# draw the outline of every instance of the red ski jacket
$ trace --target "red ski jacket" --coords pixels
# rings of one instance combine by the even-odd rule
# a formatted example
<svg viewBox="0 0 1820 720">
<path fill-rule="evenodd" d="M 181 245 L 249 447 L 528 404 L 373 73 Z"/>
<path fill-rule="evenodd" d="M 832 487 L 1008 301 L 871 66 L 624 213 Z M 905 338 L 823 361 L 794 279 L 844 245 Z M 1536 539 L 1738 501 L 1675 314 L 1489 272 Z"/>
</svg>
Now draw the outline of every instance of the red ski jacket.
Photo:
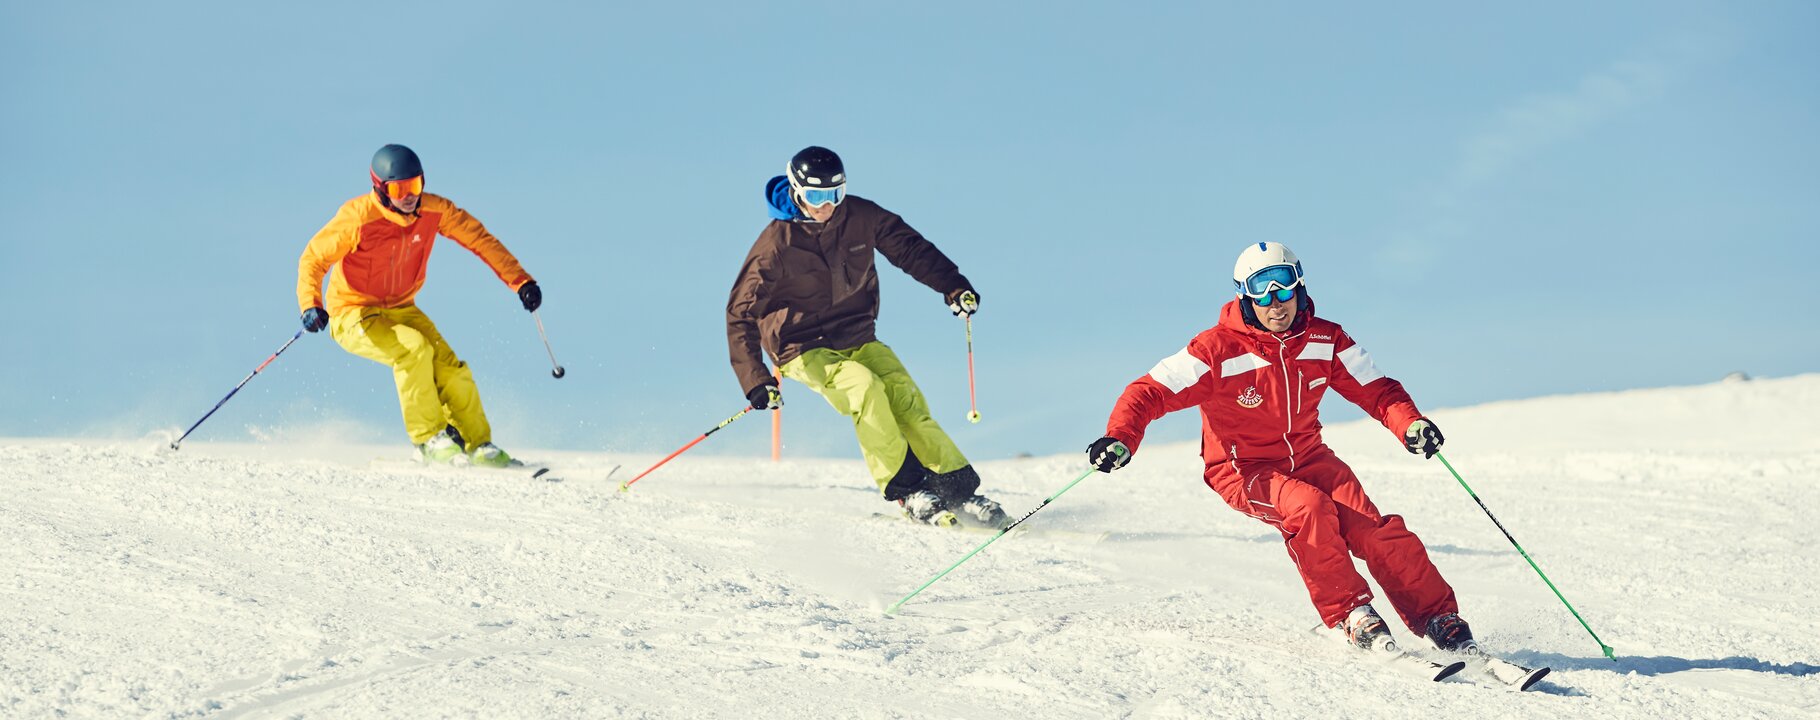
<svg viewBox="0 0 1820 720">
<path fill-rule="evenodd" d="M 1219 323 L 1195 337 L 1183 350 L 1159 362 L 1148 374 L 1127 385 L 1109 418 L 1106 434 L 1122 442 L 1135 453 L 1148 425 L 1163 414 L 1199 405 L 1203 421 L 1203 455 L 1206 483 L 1219 493 L 1255 471 L 1269 469 L 1291 475 L 1299 459 L 1307 461 L 1329 453 L 1321 437 L 1317 406 L 1330 386 L 1391 430 L 1399 438 L 1421 414 L 1401 384 L 1378 371 L 1369 355 L 1348 336 L 1338 324 L 1313 316 L 1313 304 L 1302 294 L 1303 305 L 1289 331 L 1277 335 L 1245 324 L 1237 299 L 1223 306 Z"/>
</svg>

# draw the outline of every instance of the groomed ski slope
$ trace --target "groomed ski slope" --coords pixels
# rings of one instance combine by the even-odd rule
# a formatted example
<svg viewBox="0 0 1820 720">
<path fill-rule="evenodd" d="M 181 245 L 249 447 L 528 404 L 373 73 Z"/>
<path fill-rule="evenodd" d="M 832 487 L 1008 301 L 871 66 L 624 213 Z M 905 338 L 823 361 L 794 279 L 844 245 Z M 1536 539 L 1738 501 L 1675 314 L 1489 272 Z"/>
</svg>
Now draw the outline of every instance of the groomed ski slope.
<svg viewBox="0 0 1820 720">
<path fill-rule="evenodd" d="M 1405 516 L 1456 589 L 1483 645 L 1516 661 L 1557 669 L 1536 691 L 1521 693 L 1454 681 L 1430 684 L 1368 662 L 1309 630 L 1317 621 L 1275 532 L 1228 509 L 1200 483 L 1194 444 L 1146 446 L 1125 472 L 1091 478 L 1029 521 L 1035 526 L 1113 532 L 1105 541 L 1065 534 L 1005 538 L 888 618 L 881 609 L 984 539 L 875 518 L 880 502 L 857 460 L 768 461 L 685 456 L 621 495 L 616 484 L 656 457 L 525 452 L 563 466 L 564 483 L 533 482 L 518 475 L 372 462 L 398 448 L 196 444 L 172 454 L 157 442 L 0 440 L 0 717 L 644 717 L 1811 718 L 1820 710 L 1820 374 L 1790 378 L 1531 400 L 1435 412 L 1455 465 L 1621 658 L 1611 663 L 1439 464 L 1407 456 L 1382 427 L 1357 423 L 1329 428 L 1328 439 L 1355 467 L 1382 508 Z M 1082 458 L 1070 456 L 982 463 L 987 489 L 1018 516 L 1076 475 Z"/>
</svg>

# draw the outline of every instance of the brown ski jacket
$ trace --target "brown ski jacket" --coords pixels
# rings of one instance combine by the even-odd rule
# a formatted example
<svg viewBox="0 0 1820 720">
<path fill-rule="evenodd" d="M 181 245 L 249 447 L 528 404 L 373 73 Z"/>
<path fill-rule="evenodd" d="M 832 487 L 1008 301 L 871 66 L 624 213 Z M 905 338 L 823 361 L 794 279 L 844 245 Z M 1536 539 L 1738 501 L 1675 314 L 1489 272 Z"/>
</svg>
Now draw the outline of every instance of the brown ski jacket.
<svg viewBox="0 0 1820 720">
<path fill-rule="evenodd" d="M 760 353 L 761 347 L 780 366 L 812 348 L 849 349 L 873 341 L 880 304 L 879 280 L 874 261 L 874 250 L 921 283 L 941 293 L 972 287 L 951 260 L 897 215 L 868 200 L 849 194 L 826 223 L 798 220 L 772 220 L 759 235 L 742 266 L 730 294 L 726 316 L 731 364 L 744 392 L 773 381 Z"/>
</svg>

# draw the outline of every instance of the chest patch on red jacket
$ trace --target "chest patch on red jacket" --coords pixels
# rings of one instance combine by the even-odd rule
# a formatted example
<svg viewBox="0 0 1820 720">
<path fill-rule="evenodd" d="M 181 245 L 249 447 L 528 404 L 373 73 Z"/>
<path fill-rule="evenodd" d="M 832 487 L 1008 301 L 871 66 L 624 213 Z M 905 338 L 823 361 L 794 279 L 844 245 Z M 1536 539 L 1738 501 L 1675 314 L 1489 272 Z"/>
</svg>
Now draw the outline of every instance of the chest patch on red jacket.
<svg viewBox="0 0 1820 720">
<path fill-rule="evenodd" d="M 1254 386 L 1247 387 L 1245 391 L 1238 396 L 1237 403 L 1243 407 L 1248 408 L 1256 408 L 1263 402 L 1264 398 L 1259 394 Z"/>
</svg>

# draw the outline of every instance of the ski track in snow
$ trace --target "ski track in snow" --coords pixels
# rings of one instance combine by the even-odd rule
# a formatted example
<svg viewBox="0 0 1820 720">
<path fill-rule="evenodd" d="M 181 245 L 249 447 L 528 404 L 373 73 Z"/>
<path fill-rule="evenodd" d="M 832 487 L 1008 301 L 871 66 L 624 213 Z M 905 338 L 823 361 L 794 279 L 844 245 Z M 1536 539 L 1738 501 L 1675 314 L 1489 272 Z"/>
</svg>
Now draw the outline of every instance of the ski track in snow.
<svg viewBox="0 0 1820 720">
<path fill-rule="evenodd" d="M 1358 472 L 1381 509 L 1401 514 L 1429 546 L 1484 646 L 1517 662 L 1556 668 L 1535 692 L 1520 693 L 1459 681 L 1425 684 L 1306 631 L 1318 622 L 1276 533 L 1228 509 L 1200 481 L 1196 445 L 1146 446 L 1126 471 L 1091 477 L 1028 522 L 1111 537 L 1016 535 L 996 543 L 889 617 L 882 609 L 988 537 L 868 520 L 885 506 L 856 461 L 681 458 L 623 494 L 603 476 L 616 464 L 642 469 L 656 457 L 546 452 L 566 480 L 548 484 L 519 473 L 420 468 L 372 461 L 399 448 L 200 444 L 172 453 L 156 441 L 0 440 L 0 717 L 892 717 L 1805 718 L 1820 712 L 1820 535 L 1812 522 L 1820 508 L 1820 376 L 1530 400 L 1435 412 L 1454 465 L 1620 657 L 1611 663 L 1439 463 L 1409 457 L 1379 425 L 1353 423 L 1328 429 L 1328 440 Z M 1019 517 L 1081 470 L 1078 456 L 981 463 L 986 490 Z M 1423 645 L 1391 620 L 1405 647 Z"/>
</svg>

